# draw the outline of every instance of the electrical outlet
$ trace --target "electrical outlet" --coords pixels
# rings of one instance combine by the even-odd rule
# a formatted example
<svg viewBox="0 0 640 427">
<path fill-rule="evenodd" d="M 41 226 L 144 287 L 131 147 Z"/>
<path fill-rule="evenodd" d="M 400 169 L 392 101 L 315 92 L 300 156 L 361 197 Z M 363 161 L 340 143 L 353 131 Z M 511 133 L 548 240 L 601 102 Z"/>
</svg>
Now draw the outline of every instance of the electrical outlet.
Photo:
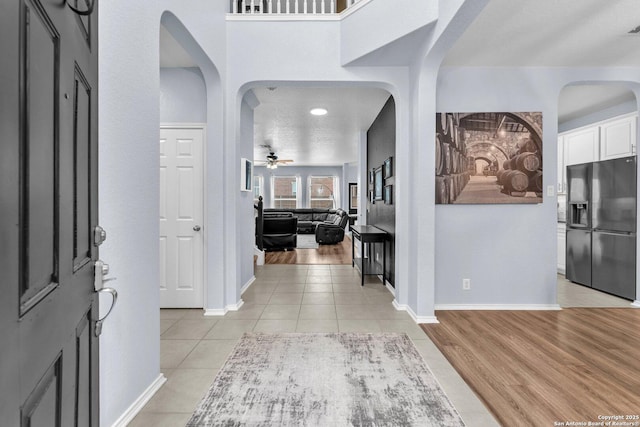
<svg viewBox="0 0 640 427">
<path fill-rule="evenodd" d="M 471 282 L 470 279 L 466 278 L 468 279 L 463 279 L 463 290 L 470 290 L 471 286 Z"/>
</svg>

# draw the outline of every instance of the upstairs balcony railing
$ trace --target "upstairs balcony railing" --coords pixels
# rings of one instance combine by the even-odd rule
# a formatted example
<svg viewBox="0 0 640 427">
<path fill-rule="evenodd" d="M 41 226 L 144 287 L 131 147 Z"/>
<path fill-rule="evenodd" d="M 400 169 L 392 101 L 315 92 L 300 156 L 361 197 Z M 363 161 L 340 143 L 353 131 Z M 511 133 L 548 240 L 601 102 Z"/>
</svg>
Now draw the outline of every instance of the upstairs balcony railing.
<svg viewBox="0 0 640 427">
<path fill-rule="evenodd" d="M 368 1 L 366 0 L 232 0 L 232 14 L 284 14 L 323 15 L 340 13 L 348 9 L 358 3 Z"/>
</svg>

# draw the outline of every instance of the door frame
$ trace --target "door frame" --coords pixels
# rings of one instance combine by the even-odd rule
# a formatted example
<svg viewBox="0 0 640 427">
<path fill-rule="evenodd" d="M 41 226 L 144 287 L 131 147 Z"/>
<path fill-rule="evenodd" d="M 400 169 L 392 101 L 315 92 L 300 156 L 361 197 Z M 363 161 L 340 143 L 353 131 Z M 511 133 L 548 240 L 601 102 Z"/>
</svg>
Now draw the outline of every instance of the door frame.
<svg viewBox="0 0 640 427">
<path fill-rule="evenodd" d="M 203 294 L 203 305 L 202 309 L 206 311 L 208 291 L 208 271 L 207 267 L 208 247 L 208 206 L 207 199 L 208 189 L 207 174 L 208 170 L 207 155 L 207 131 L 205 123 L 183 123 L 161 122 L 159 128 L 159 134 L 161 129 L 177 129 L 202 130 L 202 173 L 202 212 L 203 224 L 202 243 L 203 247 L 202 253 L 203 261 L 201 267 Z M 158 195 L 160 192 L 160 184 L 158 179 Z M 157 215 L 158 229 L 160 225 L 159 220 L 159 215 Z M 157 157 L 159 162 L 160 157 L 159 152 Z M 160 139 L 158 134 L 158 140 Z"/>
</svg>

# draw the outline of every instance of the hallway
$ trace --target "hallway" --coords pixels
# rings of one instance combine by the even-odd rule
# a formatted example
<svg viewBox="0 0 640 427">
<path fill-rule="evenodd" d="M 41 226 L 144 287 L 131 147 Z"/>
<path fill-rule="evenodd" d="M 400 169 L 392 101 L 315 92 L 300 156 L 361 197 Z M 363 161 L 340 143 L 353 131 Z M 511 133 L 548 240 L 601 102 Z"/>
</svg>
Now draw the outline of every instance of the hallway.
<svg viewBox="0 0 640 427">
<path fill-rule="evenodd" d="M 134 427 L 171 427 L 184 426 L 243 332 L 251 331 L 268 333 L 281 332 L 404 332 L 410 337 L 468 426 L 490 426 L 497 425 L 487 410 L 419 327 L 406 312 L 398 311 L 392 306 L 393 296 L 376 277 L 369 276 L 364 287 L 360 287 L 360 274 L 349 265 L 267 265 L 256 268 L 256 282 L 241 296 L 245 303 L 237 312 L 229 312 L 223 317 L 204 317 L 201 310 L 166 309 L 161 311 L 161 370 L 168 380 L 130 425 Z"/>
</svg>

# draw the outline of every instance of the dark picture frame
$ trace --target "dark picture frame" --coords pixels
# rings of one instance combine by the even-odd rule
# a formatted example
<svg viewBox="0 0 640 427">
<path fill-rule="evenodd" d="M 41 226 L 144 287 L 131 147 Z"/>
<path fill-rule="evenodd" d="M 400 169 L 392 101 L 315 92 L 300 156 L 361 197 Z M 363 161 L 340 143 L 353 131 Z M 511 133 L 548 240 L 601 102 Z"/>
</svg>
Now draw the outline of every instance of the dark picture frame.
<svg viewBox="0 0 640 427">
<path fill-rule="evenodd" d="M 384 203 L 390 205 L 394 204 L 393 203 L 393 185 L 386 185 L 384 186 L 383 195 Z"/>
<path fill-rule="evenodd" d="M 393 176 L 393 157 L 391 156 L 384 161 L 383 168 L 383 174 L 384 180 Z"/>
<path fill-rule="evenodd" d="M 374 200 L 383 200 L 383 166 L 374 169 Z"/>
<path fill-rule="evenodd" d="M 358 205 L 358 184 L 356 183 L 349 183 L 349 214 L 353 214 L 357 213 Z"/>
<path fill-rule="evenodd" d="M 469 112 L 436 112 L 435 147 L 435 201 L 436 205 L 521 204 L 543 204 L 544 189 L 543 154 L 544 150 L 543 127 L 543 113 L 539 111 L 473 111 Z"/>
<path fill-rule="evenodd" d="M 245 158 L 241 158 L 241 191 L 245 192 L 249 192 L 253 191 L 253 164 L 251 160 Z"/>
</svg>

